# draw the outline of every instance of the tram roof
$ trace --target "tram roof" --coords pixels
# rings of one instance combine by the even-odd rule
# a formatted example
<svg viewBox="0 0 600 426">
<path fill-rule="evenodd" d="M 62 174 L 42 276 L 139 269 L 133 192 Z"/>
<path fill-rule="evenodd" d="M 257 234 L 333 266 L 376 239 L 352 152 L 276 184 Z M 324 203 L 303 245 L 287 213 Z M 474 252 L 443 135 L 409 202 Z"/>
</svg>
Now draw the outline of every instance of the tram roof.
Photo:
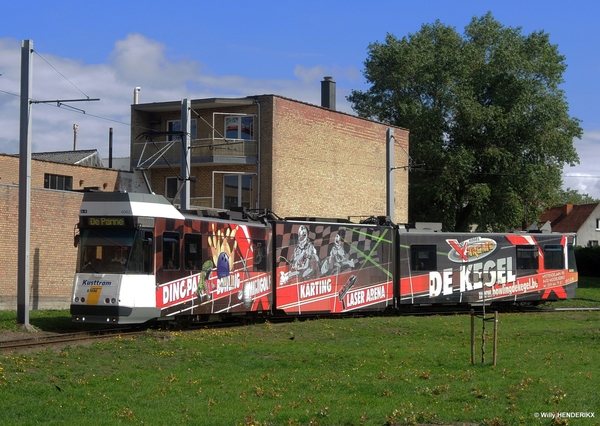
<svg viewBox="0 0 600 426">
<path fill-rule="evenodd" d="M 114 192 L 85 192 L 83 198 L 80 213 L 81 216 L 90 216 L 94 215 L 105 216 L 137 216 L 160 217 L 179 219 L 185 218 L 166 198 L 160 195 L 140 193 Z"/>
</svg>

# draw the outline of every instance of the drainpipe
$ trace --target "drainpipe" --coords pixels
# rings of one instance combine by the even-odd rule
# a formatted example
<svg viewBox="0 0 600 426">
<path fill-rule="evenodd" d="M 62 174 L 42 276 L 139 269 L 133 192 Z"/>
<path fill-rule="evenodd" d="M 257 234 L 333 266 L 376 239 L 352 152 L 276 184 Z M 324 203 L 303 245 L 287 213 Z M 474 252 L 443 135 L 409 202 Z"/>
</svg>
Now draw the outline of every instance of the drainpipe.
<svg viewBox="0 0 600 426">
<path fill-rule="evenodd" d="M 254 102 L 257 106 L 258 111 L 257 116 L 258 126 L 254 127 L 258 129 L 256 132 L 257 136 L 257 201 L 256 208 L 260 210 L 261 192 L 261 150 L 260 137 L 260 133 L 261 123 L 260 125 L 261 113 L 260 102 L 258 99 L 254 99 Z"/>
<path fill-rule="evenodd" d="M 395 220 L 395 202 L 394 165 L 395 164 L 394 155 L 394 128 L 388 128 L 386 132 L 386 174 L 387 172 L 386 181 L 386 214 L 393 223 Z"/>
</svg>

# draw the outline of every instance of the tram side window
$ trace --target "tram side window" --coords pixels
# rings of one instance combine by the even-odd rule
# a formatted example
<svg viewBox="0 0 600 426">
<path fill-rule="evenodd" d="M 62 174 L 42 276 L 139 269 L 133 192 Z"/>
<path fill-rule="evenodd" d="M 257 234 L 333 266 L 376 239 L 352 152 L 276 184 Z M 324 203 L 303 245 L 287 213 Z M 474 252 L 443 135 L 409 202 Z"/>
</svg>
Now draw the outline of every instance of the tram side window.
<svg viewBox="0 0 600 426">
<path fill-rule="evenodd" d="M 254 264 L 254 271 L 267 271 L 267 246 L 265 241 L 260 239 L 254 239 L 253 242 Z"/>
<path fill-rule="evenodd" d="M 134 239 L 132 252 L 129 259 L 127 271 L 128 273 L 151 274 L 153 270 L 153 235 L 152 231 L 146 230 L 141 230 Z"/>
<path fill-rule="evenodd" d="M 539 263 L 538 250 L 536 246 L 516 246 L 517 254 L 517 269 L 519 270 L 528 269 L 535 270 L 539 269 Z"/>
<path fill-rule="evenodd" d="M 564 269 L 564 265 L 563 258 L 564 260 L 563 251 L 563 247 L 560 245 L 545 245 L 544 248 L 544 268 L 547 270 L 557 270 Z"/>
<path fill-rule="evenodd" d="M 180 238 L 178 233 L 170 232 L 163 232 L 163 268 L 169 270 L 176 270 L 180 269 Z"/>
<path fill-rule="evenodd" d="M 436 245 L 411 245 L 411 270 L 416 271 L 433 271 L 437 270 Z"/>
<path fill-rule="evenodd" d="M 201 264 L 201 234 L 184 234 L 184 261 L 185 263 L 184 268 L 187 270 L 200 270 L 202 265 Z"/>
<path fill-rule="evenodd" d="M 570 272 L 574 272 L 577 271 L 576 259 L 575 257 L 574 248 L 573 244 L 569 244 L 568 247 L 568 268 Z"/>
</svg>

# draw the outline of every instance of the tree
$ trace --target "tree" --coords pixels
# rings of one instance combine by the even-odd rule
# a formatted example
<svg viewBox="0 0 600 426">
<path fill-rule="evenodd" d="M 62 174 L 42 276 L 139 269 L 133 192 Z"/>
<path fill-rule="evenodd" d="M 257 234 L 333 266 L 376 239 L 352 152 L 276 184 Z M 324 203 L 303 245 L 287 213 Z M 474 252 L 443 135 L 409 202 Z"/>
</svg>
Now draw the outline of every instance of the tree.
<svg viewBox="0 0 600 426">
<path fill-rule="evenodd" d="M 594 198 L 586 193 L 580 193 L 576 190 L 568 188 L 564 191 L 561 187 L 556 193 L 549 207 L 560 206 L 560 205 L 569 204 L 579 205 L 584 204 L 589 204 L 593 203 L 600 202 L 600 200 Z"/>
<path fill-rule="evenodd" d="M 522 36 L 521 28 L 505 28 L 489 13 L 480 18 L 474 17 L 462 36 L 454 29 L 439 22 L 425 25 L 416 33 L 400 39 L 388 33 L 384 43 L 370 43 L 364 74 L 371 86 L 366 92 L 353 90 L 348 99 L 359 116 L 406 128 L 410 131 L 410 154 L 413 164 L 424 164 L 423 168 L 411 170 L 409 178 L 409 221 L 441 221 L 445 230 L 465 230 L 476 224 L 480 230 L 499 230 L 514 229 L 536 219 L 561 183 L 561 171 L 565 164 L 573 165 L 579 162 L 572 140 L 582 134 L 578 119 L 570 117 L 564 92 L 559 88 L 566 67 L 565 60 L 543 31 Z"/>
</svg>

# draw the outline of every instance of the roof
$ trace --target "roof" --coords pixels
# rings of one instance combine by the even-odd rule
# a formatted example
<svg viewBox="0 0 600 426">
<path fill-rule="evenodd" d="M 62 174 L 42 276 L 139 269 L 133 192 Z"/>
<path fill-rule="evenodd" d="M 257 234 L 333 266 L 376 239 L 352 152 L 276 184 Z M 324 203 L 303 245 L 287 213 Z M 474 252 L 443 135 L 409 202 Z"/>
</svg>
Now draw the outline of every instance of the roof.
<svg viewBox="0 0 600 426">
<path fill-rule="evenodd" d="M 245 106 L 254 104 L 254 100 L 250 97 L 244 98 L 217 98 L 195 99 L 190 100 L 191 107 L 194 109 L 218 108 L 236 106 Z M 132 108 L 138 110 L 152 112 L 157 111 L 161 112 L 170 111 L 181 111 L 182 106 L 181 101 L 168 101 L 166 102 L 157 102 L 137 104 L 132 104 Z"/>
<path fill-rule="evenodd" d="M 368 121 L 379 124 L 389 125 L 391 127 L 408 131 L 408 129 L 395 125 L 391 125 L 368 118 L 361 117 L 338 110 L 325 107 L 294 99 L 279 95 L 269 94 L 255 95 L 240 98 L 216 98 L 190 99 L 191 107 L 193 110 L 206 109 L 211 109 L 227 107 L 244 106 L 253 105 L 256 99 L 262 97 L 275 97 L 289 101 L 306 105 L 312 107 L 323 109 L 336 113 L 345 115 L 360 120 Z M 181 111 L 181 101 L 168 101 L 164 102 L 140 103 L 131 105 L 133 109 L 141 111 L 154 112 Z"/>
<path fill-rule="evenodd" d="M 62 151 L 35 153 L 31 154 L 32 159 L 49 161 L 75 165 L 81 165 L 99 167 L 103 167 L 101 159 L 96 149 L 89 150 Z"/>
<path fill-rule="evenodd" d="M 568 204 L 548 209 L 540 216 L 540 222 L 544 223 L 549 221 L 551 224 L 553 232 L 577 232 L 583 225 L 600 203 L 592 203 L 590 204 L 576 205 Z"/>
</svg>

